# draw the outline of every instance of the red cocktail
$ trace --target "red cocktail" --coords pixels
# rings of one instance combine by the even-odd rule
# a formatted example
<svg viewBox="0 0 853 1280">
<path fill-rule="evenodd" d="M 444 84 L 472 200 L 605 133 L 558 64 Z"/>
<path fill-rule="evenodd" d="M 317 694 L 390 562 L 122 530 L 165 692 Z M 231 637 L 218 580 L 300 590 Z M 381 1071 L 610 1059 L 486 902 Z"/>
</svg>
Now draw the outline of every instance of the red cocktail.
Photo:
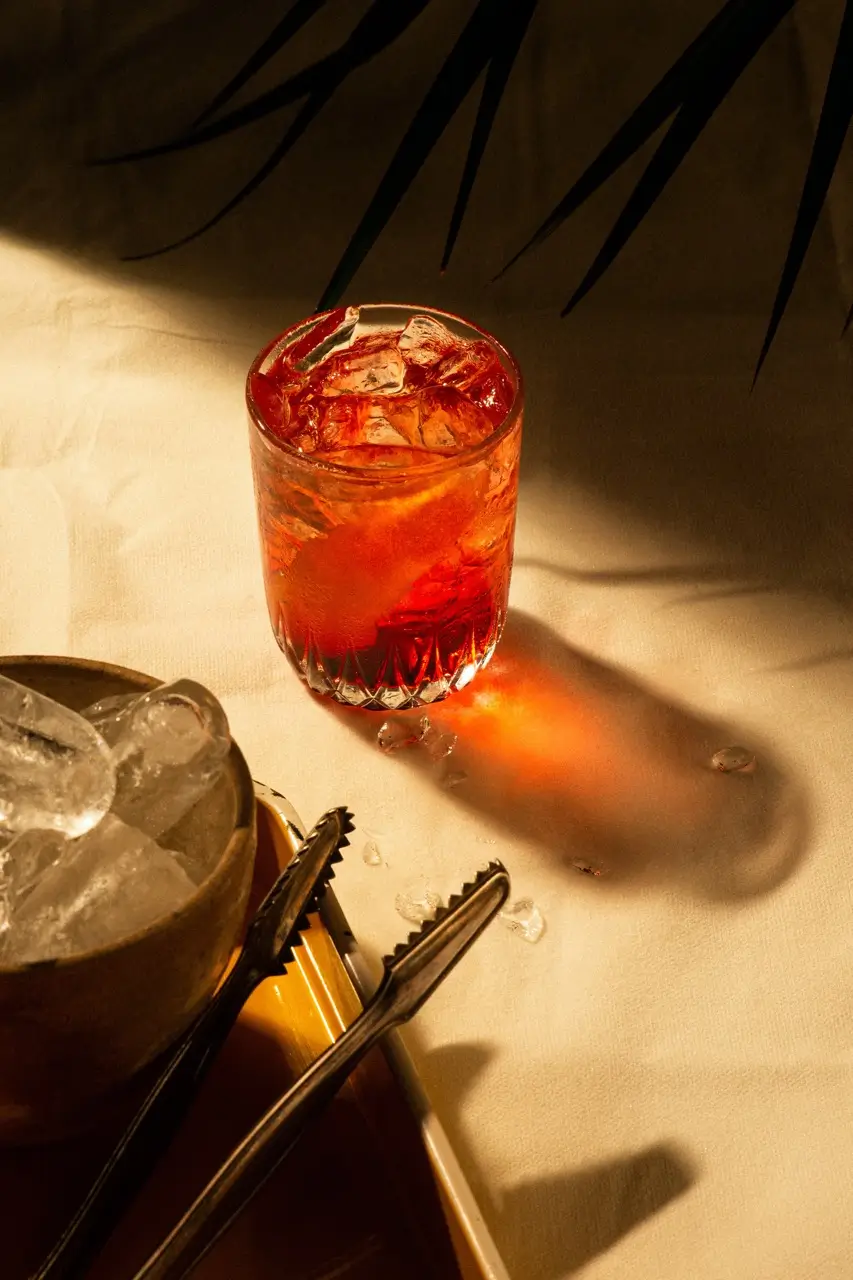
<svg viewBox="0 0 853 1280">
<path fill-rule="evenodd" d="M 453 316 L 418 308 L 380 305 L 341 309 L 305 321 L 276 339 L 253 363 L 247 385 L 253 465 L 268 605 L 276 639 L 310 687 L 346 703 L 376 709 L 413 707 L 434 701 L 465 685 L 491 656 L 503 628 L 511 572 L 522 414 L 521 380 L 516 363 L 494 339 Z"/>
</svg>

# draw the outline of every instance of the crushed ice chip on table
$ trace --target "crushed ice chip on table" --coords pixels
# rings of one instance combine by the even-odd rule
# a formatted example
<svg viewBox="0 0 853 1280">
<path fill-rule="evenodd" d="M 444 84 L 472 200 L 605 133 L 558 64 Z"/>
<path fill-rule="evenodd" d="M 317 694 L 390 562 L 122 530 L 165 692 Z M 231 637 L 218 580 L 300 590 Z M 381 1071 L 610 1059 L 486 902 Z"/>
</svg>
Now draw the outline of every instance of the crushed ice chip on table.
<svg viewBox="0 0 853 1280">
<path fill-rule="evenodd" d="M 420 881 L 411 885 L 396 895 L 395 900 L 395 909 L 400 916 L 407 921 L 416 924 L 421 924 L 432 919 L 436 912 L 442 905 L 441 897 L 425 882 Z"/>
<path fill-rule="evenodd" d="M 574 868 L 582 874 L 595 877 L 601 877 L 603 874 L 603 868 L 599 866 L 592 864 L 582 860 L 575 860 L 572 864 Z"/>
<path fill-rule="evenodd" d="M 750 772 L 754 770 L 756 758 L 754 752 L 743 746 L 736 745 L 718 750 L 712 757 L 712 766 L 721 773 Z"/>
<path fill-rule="evenodd" d="M 453 733 L 446 733 L 430 722 L 429 717 L 425 716 L 420 720 L 421 730 L 420 741 L 433 761 L 437 763 L 443 760 L 451 754 L 457 744 L 457 735 Z"/>
<path fill-rule="evenodd" d="M 115 768 L 109 750 L 96 729 L 75 712 L 10 679 L 0 676 L 0 835 L 7 840 L 20 832 L 35 829 L 58 831 L 74 838 L 96 825 L 112 805 L 116 784 Z"/>
<path fill-rule="evenodd" d="M 369 839 L 363 847 L 362 856 L 364 863 L 369 866 L 379 866 L 383 865 L 383 857 L 377 841 L 374 839 Z"/>
<path fill-rule="evenodd" d="M 465 783 L 468 779 L 468 775 L 464 770 L 458 769 L 448 769 L 440 776 L 440 784 L 443 789 L 450 790 Z"/>
<path fill-rule="evenodd" d="M 537 943 L 545 932 L 545 921 L 541 911 L 535 903 L 529 898 L 519 900 L 503 909 L 500 913 L 499 918 L 506 927 L 527 942 L 533 944 Z"/>
<path fill-rule="evenodd" d="M 433 724 L 428 716 L 424 715 L 417 720 L 388 720 L 381 725 L 377 737 L 377 743 L 381 750 L 387 754 L 409 746 L 422 745 L 434 763 L 439 764 L 451 755 L 457 744 L 457 734 L 445 732 Z"/>
<path fill-rule="evenodd" d="M 67 800 L 67 752 L 54 752 L 60 762 L 50 770 L 42 752 L 36 754 L 30 775 L 16 756 L 17 773 L 5 787 L 6 805 L 19 815 L 18 829 L 0 850 L 0 963 L 15 964 L 71 955 L 117 942 L 180 908 L 213 869 L 223 850 L 213 841 L 202 851 L 170 850 L 169 832 L 206 794 L 222 774 L 231 744 L 227 718 L 217 701 L 202 685 L 183 679 L 148 692 L 104 699 L 77 716 L 61 707 L 51 713 L 54 738 L 47 738 L 48 720 L 40 721 L 41 738 L 67 747 L 71 729 L 61 738 L 58 725 L 68 716 L 81 742 L 94 741 L 96 755 L 108 764 L 112 786 L 94 824 L 72 833 L 50 828 L 45 818 L 60 799 Z M 35 779 L 40 786 L 41 807 L 22 808 L 21 798 L 34 796 Z M 2 708 L 8 714 L 12 696 L 8 693 Z M 19 814 L 27 813 L 32 820 L 23 826 Z"/>
<path fill-rule="evenodd" d="M 405 747 L 417 744 L 423 736 L 423 729 L 420 723 L 409 720 L 389 720 L 382 724 L 377 735 L 377 744 L 384 753 L 391 753 Z"/>
</svg>

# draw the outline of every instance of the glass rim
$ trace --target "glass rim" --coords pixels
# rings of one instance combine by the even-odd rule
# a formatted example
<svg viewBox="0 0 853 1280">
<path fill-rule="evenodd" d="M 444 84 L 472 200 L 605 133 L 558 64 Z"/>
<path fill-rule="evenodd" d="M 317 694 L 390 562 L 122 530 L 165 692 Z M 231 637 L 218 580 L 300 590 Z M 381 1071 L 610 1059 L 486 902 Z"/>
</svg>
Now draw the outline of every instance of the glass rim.
<svg viewBox="0 0 853 1280">
<path fill-rule="evenodd" d="M 245 397 L 251 422 L 265 440 L 291 463 L 306 470 L 355 480 L 362 478 L 372 480 L 442 474 L 475 461 L 491 452 L 512 429 L 524 405 L 524 381 L 520 366 L 511 351 L 488 331 L 462 316 L 433 307 L 393 302 L 360 303 L 359 310 L 391 309 L 430 317 L 464 326 L 489 343 L 514 381 L 514 394 L 512 402 L 504 418 L 484 440 L 466 447 L 451 455 L 438 455 L 432 460 L 411 464 L 356 466 L 320 459 L 295 449 L 271 431 L 252 395 L 251 386 L 252 379 L 275 348 L 296 331 L 311 323 L 315 326 L 340 308 L 334 308 L 303 318 L 279 333 L 261 350 L 252 362 L 246 378 Z"/>
</svg>

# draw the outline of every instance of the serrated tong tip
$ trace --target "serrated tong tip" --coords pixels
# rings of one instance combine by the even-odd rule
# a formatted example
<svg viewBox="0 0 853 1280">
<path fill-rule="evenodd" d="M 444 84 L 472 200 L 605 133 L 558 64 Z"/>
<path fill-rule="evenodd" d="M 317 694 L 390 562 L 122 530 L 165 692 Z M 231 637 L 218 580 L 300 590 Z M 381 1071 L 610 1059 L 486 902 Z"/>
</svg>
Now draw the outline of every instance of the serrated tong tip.
<svg viewBox="0 0 853 1280">
<path fill-rule="evenodd" d="M 473 879 L 465 883 L 458 892 L 450 896 L 446 904 L 439 906 L 431 917 L 426 920 L 416 929 L 411 931 L 405 940 L 397 944 L 392 952 L 383 958 L 383 964 L 387 967 L 394 964 L 397 960 L 431 933 L 462 905 L 466 900 L 470 899 L 485 886 L 490 886 L 502 905 L 510 892 L 510 878 L 505 866 L 498 860 L 492 860 L 488 866 L 477 872 Z"/>
</svg>

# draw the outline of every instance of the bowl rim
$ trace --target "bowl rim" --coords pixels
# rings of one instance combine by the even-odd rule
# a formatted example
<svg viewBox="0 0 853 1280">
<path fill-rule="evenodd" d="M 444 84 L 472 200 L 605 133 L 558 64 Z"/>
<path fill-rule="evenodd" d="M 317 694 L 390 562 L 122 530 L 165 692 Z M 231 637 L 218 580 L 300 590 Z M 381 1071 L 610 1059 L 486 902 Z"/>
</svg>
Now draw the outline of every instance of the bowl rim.
<svg viewBox="0 0 853 1280">
<path fill-rule="evenodd" d="M 73 971 L 122 952 L 172 927 L 176 921 L 193 910 L 202 896 L 227 875 L 237 853 L 242 845 L 241 833 L 251 831 L 255 821 L 256 804 L 253 781 L 246 760 L 232 737 L 228 761 L 234 778 L 237 804 L 234 826 L 215 869 L 197 887 L 195 892 L 179 907 L 145 927 L 123 937 L 119 940 L 72 956 L 44 959 L 11 966 L 0 963 L 0 980 L 4 981 L 48 971 Z M 144 672 L 117 664 L 69 656 L 0 654 L 0 675 L 5 667 L 17 664 L 34 667 L 64 667 L 125 679 L 152 689 L 165 682 Z"/>
</svg>

